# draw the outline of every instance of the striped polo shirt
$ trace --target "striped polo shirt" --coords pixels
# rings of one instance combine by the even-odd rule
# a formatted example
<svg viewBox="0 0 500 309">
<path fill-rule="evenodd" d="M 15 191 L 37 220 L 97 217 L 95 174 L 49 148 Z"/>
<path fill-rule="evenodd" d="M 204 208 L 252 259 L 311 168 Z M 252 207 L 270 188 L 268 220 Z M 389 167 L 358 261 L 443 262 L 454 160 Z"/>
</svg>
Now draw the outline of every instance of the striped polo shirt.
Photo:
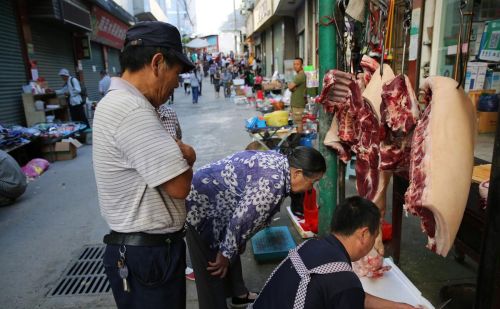
<svg viewBox="0 0 500 309">
<path fill-rule="evenodd" d="M 120 78 L 112 78 L 109 91 L 99 103 L 95 113 L 93 125 L 93 162 L 101 213 L 111 229 L 118 232 L 170 233 L 180 230 L 185 223 L 186 213 L 184 200 L 173 199 L 161 188 L 162 184 L 187 171 L 189 167 L 176 143 L 160 122 L 156 110 L 146 98 L 131 84 Z"/>
</svg>

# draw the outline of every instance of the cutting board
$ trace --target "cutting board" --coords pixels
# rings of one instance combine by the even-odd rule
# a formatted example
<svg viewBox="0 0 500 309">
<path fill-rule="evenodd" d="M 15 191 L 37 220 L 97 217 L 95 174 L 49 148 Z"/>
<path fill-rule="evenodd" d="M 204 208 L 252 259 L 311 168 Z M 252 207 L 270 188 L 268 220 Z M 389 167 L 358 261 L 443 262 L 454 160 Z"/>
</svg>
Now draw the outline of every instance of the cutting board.
<svg viewBox="0 0 500 309">
<path fill-rule="evenodd" d="M 390 270 L 384 273 L 383 277 L 374 279 L 365 277 L 360 278 L 362 284 L 365 291 L 366 292 L 376 296 L 398 302 L 403 302 L 415 306 L 420 305 L 427 309 L 434 309 L 434 307 L 428 300 L 423 297 L 421 293 L 404 274 L 393 262 L 390 258 L 385 258 L 383 262 L 384 266 L 391 266 Z"/>
</svg>

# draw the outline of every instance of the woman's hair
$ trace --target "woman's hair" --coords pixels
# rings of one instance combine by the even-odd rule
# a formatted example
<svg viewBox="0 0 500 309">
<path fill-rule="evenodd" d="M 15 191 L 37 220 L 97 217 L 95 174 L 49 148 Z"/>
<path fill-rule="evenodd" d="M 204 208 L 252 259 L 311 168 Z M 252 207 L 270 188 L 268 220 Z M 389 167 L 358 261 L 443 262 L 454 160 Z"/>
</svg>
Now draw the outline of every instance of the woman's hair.
<svg viewBox="0 0 500 309">
<path fill-rule="evenodd" d="M 309 177 L 313 177 L 319 174 L 325 173 L 326 169 L 326 163 L 324 158 L 322 154 L 317 150 L 313 148 L 303 146 L 299 146 L 289 150 L 287 156 L 290 167 L 293 167 L 298 169 L 302 169 L 304 176 Z"/>
</svg>

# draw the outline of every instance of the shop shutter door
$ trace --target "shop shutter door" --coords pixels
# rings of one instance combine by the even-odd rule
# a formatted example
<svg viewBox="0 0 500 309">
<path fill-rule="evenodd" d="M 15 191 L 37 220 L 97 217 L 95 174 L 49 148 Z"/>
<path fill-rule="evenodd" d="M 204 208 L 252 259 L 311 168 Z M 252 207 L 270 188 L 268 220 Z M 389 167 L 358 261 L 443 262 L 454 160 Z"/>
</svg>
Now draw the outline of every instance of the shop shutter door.
<svg viewBox="0 0 500 309">
<path fill-rule="evenodd" d="M 0 59 L 0 65 L 2 72 L 0 75 L 0 124 L 6 125 L 11 124 L 24 124 L 25 120 L 21 94 L 23 85 L 27 83 L 25 69 L 25 64 L 23 60 L 20 38 L 17 25 L 16 14 L 12 5 L 13 1 L 0 1 L 0 19 L 2 22 L 2 29 L 0 32 Z"/>
<path fill-rule="evenodd" d="M 117 49 L 112 48 L 108 48 L 108 72 L 110 76 L 118 76 L 119 73 L 121 73 L 121 67 L 119 61 L 119 57 L 120 51 Z"/>
<path fill-rule="evenodd" d="M 98 87 L 100 76 L 99 74 L 101 70 L 104 70 L 104 64 L 103 57 L 102 48 L 100 44 L 95 42 L 91 42 L 91 50 L 92 58 L 88 59 L 82 60 L 82 64 L 84 77 L 85 85 L 87 89 L 88 99 L 94 101 L 99 101 L 101 97 Z M 95 71 L 93 70 L 95 66 Z"/>
<path fill-rule="evenodd" d="M 64 68 L 68 69 L 71 75 L 75 77 L 75 66 L 72 43 L 72 36 L 71 32 L 64 30 L 62 25 L 56 24 L 43 23 L 38 21 L 31 21 L 31 28 L 35 55 L 34 58 L 37 62 L 37 65 L 40 77 L 44 77 L 48 81 L 49 88 L 58 89 L 62 87 L 64 83 L 58 74 L 60 69 Z"/>
</svg>

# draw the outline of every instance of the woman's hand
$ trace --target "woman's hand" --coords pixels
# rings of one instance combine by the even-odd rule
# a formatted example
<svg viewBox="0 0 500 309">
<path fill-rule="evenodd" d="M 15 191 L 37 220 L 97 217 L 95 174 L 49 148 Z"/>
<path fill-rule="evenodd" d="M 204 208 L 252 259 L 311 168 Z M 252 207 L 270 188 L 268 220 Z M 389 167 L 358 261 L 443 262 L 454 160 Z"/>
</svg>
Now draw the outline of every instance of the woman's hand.
<svg viewBox="0 0 500 309">
<path fill-rule="evenodd" d="M 211 275 L 223 278 L 226 276 L 228 270 L 229 264 L 229 259 L 221 254 L 220 250 L 217 254 L 215 262 L 209 262 L 209 267 L 207 267 L 207 271 L 211 272 Z"/>
</svg>

